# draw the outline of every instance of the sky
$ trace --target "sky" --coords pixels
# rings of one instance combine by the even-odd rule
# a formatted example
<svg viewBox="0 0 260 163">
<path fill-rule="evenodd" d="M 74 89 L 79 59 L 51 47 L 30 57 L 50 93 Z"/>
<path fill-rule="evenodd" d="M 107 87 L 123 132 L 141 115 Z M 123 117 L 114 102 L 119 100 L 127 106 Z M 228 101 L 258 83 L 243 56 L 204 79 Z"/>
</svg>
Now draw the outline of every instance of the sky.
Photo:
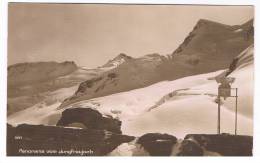
<svg viewBox="0 0 260 163">
<path fill-rule="evenodd" d="M 219 6 L 165 5 L 132 5 L 76 4 L 61 4 L 9 3 L 8 12 L 8 65 L 24 62 L 53 61 L 61 62 L 66 61 L 74 61 L 77 65 L 92 68 L 102 65 L 120 53 L 124 53 L 133 57 L 139 57 L 147 54 L 156 53 L 163 55 L 171 54 L 182 42 L 193 28 L 199 19 L 207 19 L 229 25 L 238 25 L 244 23 L 254 17 L 254 8 L 251 6 Z"/>
</svg>

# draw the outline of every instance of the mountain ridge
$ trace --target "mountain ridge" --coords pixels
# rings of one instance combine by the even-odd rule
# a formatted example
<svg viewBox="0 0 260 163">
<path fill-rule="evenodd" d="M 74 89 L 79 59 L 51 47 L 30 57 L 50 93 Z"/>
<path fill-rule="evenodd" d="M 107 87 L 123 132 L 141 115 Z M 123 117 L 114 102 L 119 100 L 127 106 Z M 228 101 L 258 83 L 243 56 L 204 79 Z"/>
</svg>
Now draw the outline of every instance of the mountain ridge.
<svg viewBox="0 0 260 163">
<path fill-rule="evenodd" d="M 184 41 L 171 55 L 165 56 L 157 54 L 149 54 L 142 57 L 131 59 L 119 65 L 114 69 L 98 77 L 99 79 L 92 83 L 91 87 L 80 86 L 80 94 L 75 93 L 72 97 L 67 99 L 61 106 L 63 106 L 75 100 L 88 99 L 107 95 L 139 88 L 144 87 L 163 80 L 173 80 L 187 76 L 211 72 L 222 69 L 228 68 L 230 64 L 237 55 L 246 48 L 253 43 L 253 33 L 250 33 L 249 37 L 247 38 L 248 31 L 243 30 L 243 31 L 236 32 L 236 30 L 240 28 L 247 29 L 253 29 L 253 21 L 249 21 L 241 25 L 239 25 L 235 28 L 231 26 L 202 19 L 198 21 L 194 28 L 184 40 Z M 109 73 L 116 74 L 113 79 L 109 78 Z M 150 56 L 152 58 L 147 60 Z"/>
</svg>

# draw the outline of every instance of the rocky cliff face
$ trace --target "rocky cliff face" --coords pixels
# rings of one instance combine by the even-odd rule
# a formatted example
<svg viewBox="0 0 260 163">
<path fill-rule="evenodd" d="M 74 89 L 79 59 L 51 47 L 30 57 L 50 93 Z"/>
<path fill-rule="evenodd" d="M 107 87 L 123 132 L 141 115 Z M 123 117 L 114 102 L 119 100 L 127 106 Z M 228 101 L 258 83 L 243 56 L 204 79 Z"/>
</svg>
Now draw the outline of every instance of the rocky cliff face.
<svg viewBox="0 0 260 163">
<path fill-rule="evenodd" d="M 175 50 L 171 56 L 174 63 L 175 63 L 172 68 L 175 69 L 186 69 L 192 74 L 202 73 L 209 72 L 221 69 L 227 68 L 232 60 L 241 52 L 252 44 L 253 44 L 253 19 L 241 25 L 234 26 L 230 26 L 202 19 L 196 24 L 194 28 L 179 47 Z M 212 61 L 214 61 L 214 65 L 211 65 Z"/>
<path fill-rule="evenodd" d="M 202 19 L 197 22 L 197 23 L 189 34 L 184 40 L 182 44 L 172 53 L 173 57 L 177 55 L 177 54 L 190 55 L 218 55 L 218 56 L 226 54 L 232 58 L 232 55 L 236 54 L 240 52 L 250 45 L 253 41 L 253 31 L 254 29 L 253 24 L 253 20 L 249 20 L 249 21 L 241 25 L 231 26 L 222 24 L 208 20 Z M 234 46 L 239 49 L 233 49 L 229 46 Z"/>
</svg>

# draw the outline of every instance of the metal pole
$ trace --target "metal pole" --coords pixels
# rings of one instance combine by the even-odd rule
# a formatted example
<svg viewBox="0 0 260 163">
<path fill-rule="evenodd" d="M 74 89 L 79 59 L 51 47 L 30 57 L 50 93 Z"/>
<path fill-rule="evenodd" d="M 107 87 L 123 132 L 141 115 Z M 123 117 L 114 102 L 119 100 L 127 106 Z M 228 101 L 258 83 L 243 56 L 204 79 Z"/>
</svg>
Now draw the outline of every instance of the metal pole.
<svg viewBox="0 0 260 163">
<path fill-rule="evenodd" d="M 238 98 L 238 88 L 236 88 L 236 97 L 235 95 L 236 99 L 236 101 L 235 108 L 236 106 L 235 111 L 235 135 L 237 135 L 237 112 Z"/>
<path fill-rule="evenodd" d="M 218 94 L 218 119 L 217 126 L 218 134 L 220 134 L 220 97 Z"/>
</svg>

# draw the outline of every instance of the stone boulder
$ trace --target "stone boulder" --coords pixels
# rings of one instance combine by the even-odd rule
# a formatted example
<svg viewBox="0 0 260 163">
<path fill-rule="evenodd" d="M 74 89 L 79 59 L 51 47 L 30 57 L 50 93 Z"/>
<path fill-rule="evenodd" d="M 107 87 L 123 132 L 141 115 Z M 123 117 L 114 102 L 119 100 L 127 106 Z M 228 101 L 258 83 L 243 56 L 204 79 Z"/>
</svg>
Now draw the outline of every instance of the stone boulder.
<svg viewBox="0 0 260 163">
<path fill-rule="evenodd" d="M 108 117 L 104 116 L 96 110 L 89 108 L 71 108 L 63 111 L 61 117 L 57 123 L 57 126 L 68 126 L 73 123 L 80 123 L 82 124 L 88 129 L 105 130 L 110 131 L 114 133 L 122 133 L 121 130 L 121 121 L 118 120 L 111 117 Z"/>
<path fill-rule="evenodd" d="M 171 154 L 173 145 L 177 142 L 177 138 L 171 135 L 166 134 L 154 133 L 149 133 L 142 136 L 137 140 L 137 144 L 139 144 L 152 156 L 168 156 Z"/>
<path fill-rule="evenodd" d="M 181 143 L 180 150 L 179 148 L 180 152 L 176 155 L 181 156 L 203 156 L 204 154 L 203 150 L 200 146 L 200 145 L 195 142 L 188 140 L 183 140 Z"/>
</svg>

